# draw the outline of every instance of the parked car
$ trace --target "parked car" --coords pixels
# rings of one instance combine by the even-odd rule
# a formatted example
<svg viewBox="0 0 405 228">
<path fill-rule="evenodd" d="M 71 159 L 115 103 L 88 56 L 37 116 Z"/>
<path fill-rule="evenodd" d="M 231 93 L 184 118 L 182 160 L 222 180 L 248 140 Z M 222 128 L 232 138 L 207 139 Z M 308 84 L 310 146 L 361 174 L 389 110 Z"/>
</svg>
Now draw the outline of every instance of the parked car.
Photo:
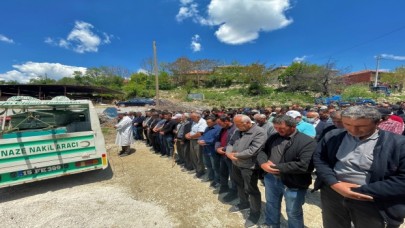
<svg viewBox="0 0 405 228">
<path fill-rule="evenodd" d="M 319 97 L 315 99 L 315 104 L 329 105 L 335 103 L 335 104 L 339 103 L 342 99 L 341 95 L 333 95 L 335 96 L 327 97 Z"/>
<path fill-rule="evenodd" d="M 363 98 L 359 97 L 357 98 L 350 98 L 346 100 L 343 100 L 339 102 L 339 106 L 343 106 L 354 105 L 370 105 L 375 106 L 376 104 L 376 103 L 373 99 L 367 98 Z"/>
<path fill-rule="evenodd" d="M 125 101 L 121 101 L 117 102 L 117 105 L 120 106 L 139 106 L 152 105 L 152 106 L 156 105 L 154 99 L 148 98 L 135 98 Z"/>
<path fill-rule="evenodd" d="M 371 91 L 378 93 L 381 93 L 387 95 L 385 96 L 390 96 L 391 94 L 391 90 L 386 86 L 372 86 L 374 87 L 370 87 Z"/>
</svg>

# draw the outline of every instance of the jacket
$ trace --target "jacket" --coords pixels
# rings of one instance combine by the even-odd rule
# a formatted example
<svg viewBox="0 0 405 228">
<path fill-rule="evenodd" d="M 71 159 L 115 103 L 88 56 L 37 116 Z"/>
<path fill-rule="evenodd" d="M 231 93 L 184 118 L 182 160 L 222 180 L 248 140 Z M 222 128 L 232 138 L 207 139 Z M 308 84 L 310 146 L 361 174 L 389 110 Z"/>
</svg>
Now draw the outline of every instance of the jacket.
<svg viewBox="0 0 405 228">
<path fill-rule="evenodd" d="M 314 139 L 308 136 L 303 133 L 297 132 L 295 136 L 292 137 L 286 146 L 283 153 L 280 163 L 275 166 L 280 170 L 280 177 L 284 185 L 290 188 L 294 188 L 307 189 L 311 183 L 312 179 L 311 174 L 313 170 L 312 157 L 314 151 L 316 147 L 316 143 Z M 273 142 L 278 138 L 283 137 L 276 133 L 268 138 L 263 148 L 260 152 L 257 158 L 258 164 L 261 165 L 267 162 L 270 156 Z"/>
<path fill-rule="evenodd" d="M 227 153 L 230 149 L 232 152 L 236 152 L 235 156 L 239 160 L 232 161 L 235 166 L 243 168 L 258 169 L 256 159 L 258 153 L 264 144 L 266 140 L 266 133 L 264 129 L 254 124 L 249 130 L 244 132 L 240 132 L 239 130 L 235 130 L 235 132 L 232 136 L 227 146 Z"/>
<path fill-rule="evenodd" d="M 200 140 L 204 140 L 206 144 L 206 145 L 203 146 L 203 152 L 206 154 L 211 156 L 212 155 L 216 153 L 215 150 L 215 143 L 218 137 L 219 137 L 219 133 L 221 129 L 222 128 L 218 125 L 214 125 L 213 127 L 208 127 L 206 128 L 204 134 L 198 139 Z"/>
<path fill-rule="evenodd" d="M 371 167 L 371 174 L 369 183 L 358 188 L 353 188 L 352 190 L 360 193 L 369 195 L 373 197 L 375 203 L 383 217 L 387 220 L 389 224 L 400 225 L 404 221 L 405 213 L 405 137 L 381 130 L 379 130 L 379 137 L 373 152 L 373 161 Z M 338 182 L 337 178 L 334 171 L 334 167 L 337 161 L 336 155 L 340 145 L 347 132 L 343 129 L 338 129 L 328 132 L 320 142 L 314 154 L 313 158 L 317 176 L 315 183 L 314 191 L 320 189 L 323 184 L 332 185 Z"/>
</svg>

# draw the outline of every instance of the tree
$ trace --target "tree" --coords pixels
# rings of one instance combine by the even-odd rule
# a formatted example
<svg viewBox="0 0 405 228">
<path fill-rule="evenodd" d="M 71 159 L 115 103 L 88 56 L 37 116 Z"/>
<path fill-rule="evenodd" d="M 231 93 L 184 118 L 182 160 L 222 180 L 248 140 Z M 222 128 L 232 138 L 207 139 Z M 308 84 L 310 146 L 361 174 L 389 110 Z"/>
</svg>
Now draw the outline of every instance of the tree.
<svg viewBox="0 0 405 228">
<path fill-rule="evenodd" d="M 293 92 L 294 91 L 308 91 L 319 92 L 325 95 L 329 95 L 331 92 L 331 88 L 332 82 L 337 82 L 335 79 L 338 71 L 333 70 L 334 64 L 329 62 L 323 66 L 319 66 L 315 64 L 311 64 L 298 62 L 294 62 L 288 67 L 287 67 L 285 71 L 279 75 L 279 80 L 285 85 L 284 90 Z"/>
<path fill-rule="evenodd" d="M 150 97 L 155 95 L 151 93 L 153 92 L 152 91 L 148 90 L 146 86 L 149 78 L 149 75 L 142 73 L 134 73 L 136 74 L 132 74 L 128 82 L 128 83 L 123 86 L 123 89 L 126 93 L 128 97 Z"/>
<path fill-rule="evenodd" d="M 46 76 L 39 76 L 35 78 L 31 78 L 28 83 L 29 84 L 36 84 L 40 85 L 51 84 L 55 84 L 57 80 L 49 78 L 45 75 Z"/>
<path fill-rule="evenodd" d="M 395 69 L 393 73 L 385 72 L 383 72 L 379 73 L 380 78 L 380 82 L 387 84 L 397 89 L 399 90 L 397 91 L 402 91 L 403 85 L 405 81 L 405 67 L 399 67 Z"/>
<path fill-rule="evenodd" d="M 177 59 L 176 60 L 176 61 L 172 63 L 168 63 L 166 67 L 172 73 L 174 80 L 176 86 L 184 85 L 186 83 L 187 75 L 188 74 L 194 70 L 195 70 L 195 66 L 193 62 L 194 61 L 192 61 L 186 57 L 181 57 Z"/>
</svg>

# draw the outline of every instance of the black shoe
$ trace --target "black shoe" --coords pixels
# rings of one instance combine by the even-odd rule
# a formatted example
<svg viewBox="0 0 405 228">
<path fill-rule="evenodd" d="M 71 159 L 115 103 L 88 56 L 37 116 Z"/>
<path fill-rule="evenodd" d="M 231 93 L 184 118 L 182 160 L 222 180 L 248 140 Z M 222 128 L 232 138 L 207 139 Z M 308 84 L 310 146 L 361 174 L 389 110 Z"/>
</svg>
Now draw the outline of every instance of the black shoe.
<svg viewBox="0 0 405 228">
<path fill-rule="evenodd" d="M 197 172 L 193 169 L 193 170 L 188 171 L 188 174 L 193 174 Z"/>
<path fill-rule="evenodd" d="M 212 192 L 215 194 L 220 194 L 225 193 L 229 191 L 229 188 L 220 187 L 219 189 L 216 189 Z"/>
<path fill-rule="evenodd" d="M 201 182 L 209 182 L 213 181 L 213 179 L 207 178 L 203 179 L 202 178 Z"/>
<path fill-rule="evenodd" d="M 215 182 L 212 182 L 209 187 L 213 189 L 215 189 L 219 188 L 220 184 Z"/>
<path fill-rule="evenodd" d="M 230 202 L 236 199 L 237 199 L 237 193 L 233 191 L 229 191 L 231 192 L 228 192 L 228 194 L 224 196 L 223 201 L 226 202 Z"/>
<path fill-rule="evenodd" d="M 245 223 L 245 227 L 251 227 L 257 224 L 260 218 L 260 213 L 252 213 L 254 214 L 249 214 L 249 216 L 246 221 Z"/>
<path fill-rule="evenodd" d="M 198 178 L 200 178 L 206 173 L 204 172 L 198 173 L 198 171 L 195 176 Z"/>
<path fill-rule="evenodd" d="M 249 205 L 248 205 L 236 204 L 238 205 L 233 205 L 229 210 L 229 212 L 234 213 L 249 209 Z"/>
</svg>

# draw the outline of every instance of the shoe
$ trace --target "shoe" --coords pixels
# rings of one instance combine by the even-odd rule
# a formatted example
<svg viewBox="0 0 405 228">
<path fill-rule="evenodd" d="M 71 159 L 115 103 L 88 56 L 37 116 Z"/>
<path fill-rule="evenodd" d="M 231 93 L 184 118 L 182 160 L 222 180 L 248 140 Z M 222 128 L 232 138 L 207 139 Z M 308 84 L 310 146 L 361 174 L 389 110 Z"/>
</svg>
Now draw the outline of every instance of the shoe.
<svg viewBox="0 0 405 228">
<path fill-rule="evenodd" d="M 220 194 L 225 193 L 229 191 L 229 188 L 225 188 L 221 187 L 218 189 L 216 189 L 212 192 L 215 194 Z"/>
<path fill-rule="evenodd" d="M 219 183 L 213 182 L 212 182 L 209 187 L 213 189 L 216 189 L 220 187 Z"/>
<path fill-rule="evenodd" d="M 209 182 L 213 181 L 213 179 L 207 178 L 203 179 L 202 178 L 201 182 Z"/>
<path fill-rule="evenodd" d="M 230 202 L 236 199 L 237 199 L 237 193 L 233 191 L 231 191 L 226 195 L 224 196 L 223 201 L 226 202 Z"/>
<path fill-rule="evenodd" d="M 120 155 L 124 153 L 124 151 L 120 150 L 122 151 L 119 151 L 117 155 Z"/>
<path fill-rule="evenodd" d="M 186 172 L 191 171 L 185 168 L 182 168 L 181 170 L 182 172 Z"/>
<path fill-rule="evenodd" d="M 245 205 L 237 204 L 238 205 L 233 205 L 229 210 L 229 212 L 234 213 L 249 209 L 249 205 Z"/>
<path fill-rule="evenodd" d="M 191 170 L 187 172 L 189 173 L 187 174 L 193 174 L 197 172 L 195 170 Z"/>
<path fill-rule="evenodd" d="M 130 155 L 127 153 L 122 153 L 118 156 L 120 157 L 124 157 Z"/>
<path fill-rule="evenodd" d="M 245 227 L 250 227 L 255 226 L 258 222 L 260 218 L 260 213 L 256 213 L 252 214 L 249 214 L 249 216 L 245 222 Z"/>
<path fill-rule="evenodd" d="M 196 175 L 194 175 L 198 178 L 201 178 L 205 173 L 206 172 L 202 172 L 200 173 L 196 173 Z"/>
</svg>

